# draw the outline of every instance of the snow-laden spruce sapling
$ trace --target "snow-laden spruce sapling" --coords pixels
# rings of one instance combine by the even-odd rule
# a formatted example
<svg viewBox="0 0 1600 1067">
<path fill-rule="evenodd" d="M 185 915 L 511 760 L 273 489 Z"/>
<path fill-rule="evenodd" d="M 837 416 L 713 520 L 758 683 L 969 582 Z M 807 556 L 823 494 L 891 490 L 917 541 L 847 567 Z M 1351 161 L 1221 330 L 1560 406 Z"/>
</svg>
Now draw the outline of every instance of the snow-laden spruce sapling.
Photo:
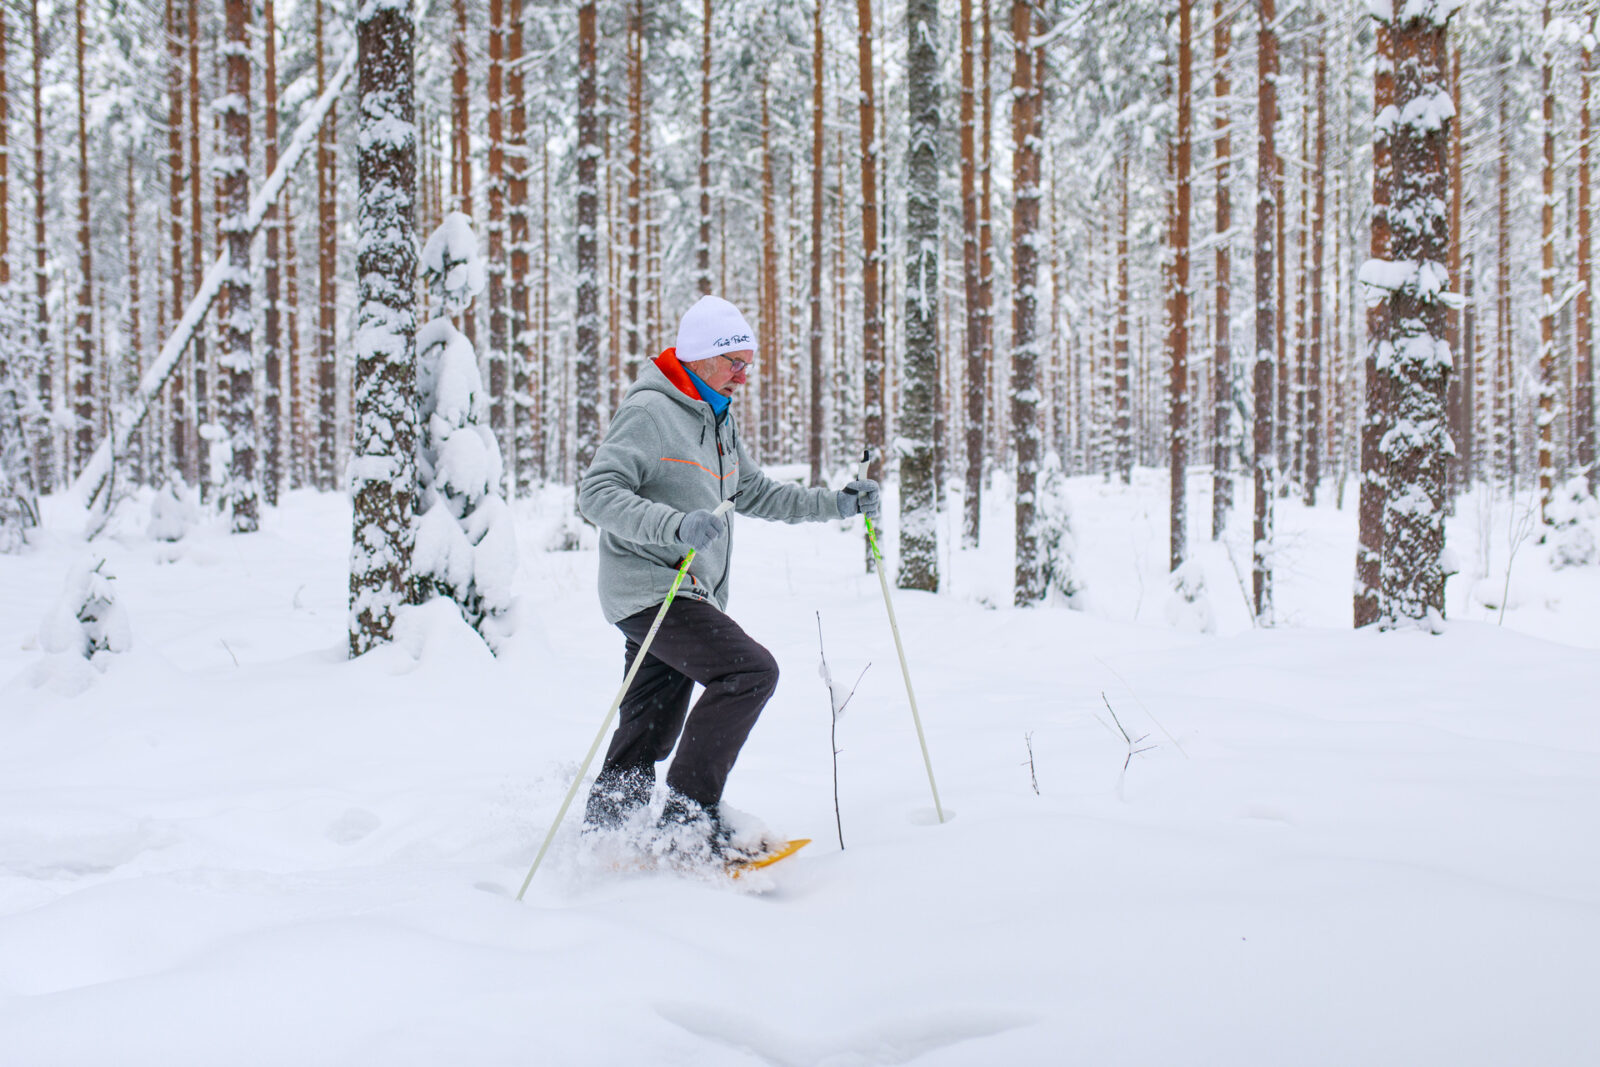
<svg viewBox="0 0 1600 1067">
<path fill-rule="evenodd" d="M 1078 571 L 1076 562 L 1077 542 L 1073 529 L 1073 509 L 1067 493 L 1065 476 L 1058 456 L 1052 452 L 1045 457 L 1039 480 L 1038 497 L 1038 537 L 1048 598 L 1051 603 L 1082 611 L 1087 609 L 1087 587 Z"/>
<path fill-rule="evenodd" d="M 465 311 L 486 283 L 487 272 L 468 216 L 454 211 L 446 216 L 424 247 L 421 264 L 437 314 L 416 332 L 419 434 L 417 439 L 418 519 L 413 561 L 422 600 L 439 594 L 454 599 L 465 619 L 495 651 L 512 631 L 512 583 L 518 560 L 512 514 L 501 493 L 503 464 L 497 440 L 487 424 L 489 404 L 472 344 L 451 322 L 449 316 Z"/>
<path fill-rule="evenodd" d="M 871 662 L 864 667 L 848 691 L 834 681 L 826 659 L 820 612 L 817 612 L 820 657 L 819 672 L 828 690 L 831 710 L 830 725 L 830 746 L 832 757 L 834 802 L 836 817 L 836 826 L 841 850 L 844 849 L 838 785 L 838 758 L 840 751 L 837 745 L 837 727 L 846 707 L 854 695 Z"/>
<path fill-rule="evenodd" d="M 39 636 L 41 645 L 47 653 L 73 655 L 89 661 L 102 671 L 107 667 L 106 657 L 131 648 L 131 630 L 126 612 L 118 600 L 114 574 L 110 573 L 104 557 L 90 556 L 79 562 L 68 574 L 62 593 L 42 623 Z"/>
</svg>

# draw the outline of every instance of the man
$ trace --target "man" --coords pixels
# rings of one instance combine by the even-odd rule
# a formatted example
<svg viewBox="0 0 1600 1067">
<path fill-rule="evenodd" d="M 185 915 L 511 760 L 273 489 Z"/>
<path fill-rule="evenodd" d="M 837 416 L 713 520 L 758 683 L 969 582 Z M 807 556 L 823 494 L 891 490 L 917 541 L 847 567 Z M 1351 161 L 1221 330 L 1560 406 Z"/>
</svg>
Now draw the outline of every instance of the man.
<svg viewBox="0 0 1600 1067">
<path fill-rule="evenodd" d="M 732 833 L 718 811 L 727 777 L 760 712 L 775 690 L 779 671 L 771 654 L 726 614 L 734 519 L 712 514 L 720 503 L 733 498 L 737 513 L 792 523 L 878 515 L 880 489 L 874 481 L 854 481 L 839 492 L 770 480 L 742 447 L 730 400 L 746 382 L 756 347 L 754 332 L 733 303 L 704 295 L 682 317 L 675 346 L 644 366 L 623 399 L 578 490 L 580 512 L 600 529 L 599 590 L 603 614 L 626 636 L 625 669 L 632 663 L 689 549 L 696 552 L 687 574 L 620 708 L 620 721 L 586 806 L 585 829 L 623 829 L 649 808 L 657 764 L 677 750 L 665 778 L 668 792 L 660 823 L 675 850 L 722 858 L 730 854 Z M 695 682 L 705 689 L 691 711 L 688 703 Z"/>
</svg>

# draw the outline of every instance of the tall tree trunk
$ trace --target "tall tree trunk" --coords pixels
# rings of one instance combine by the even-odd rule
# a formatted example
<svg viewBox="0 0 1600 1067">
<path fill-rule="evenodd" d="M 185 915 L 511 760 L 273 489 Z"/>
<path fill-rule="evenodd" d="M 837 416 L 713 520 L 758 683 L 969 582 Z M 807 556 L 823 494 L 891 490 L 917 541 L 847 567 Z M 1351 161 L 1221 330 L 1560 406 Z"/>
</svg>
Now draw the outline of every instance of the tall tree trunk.
<svg viewBox="0 0 1600 1067">
<path fill-rule="evenodd" d="M 1277 54 L 1275 0 L 1259 0 L 1257 182 L 1254 256 L 1256 351 L 1253 368 L 1254 400 L 1254 489 L 1252 605 L 1257 622 L 1271 626 L 1273 615 L 1271 550 L 1273 545 L 1273 492 L 1277 465 L 1273 426 L 1277 333 L 1276 322 L 1277 308 L 1275 274 L 1277 263 L 1277 197 L 1274 190 L 1277 154 L 1275 149 Z"/>
<path fill-rule="evenodd" d="M 188 6 L 188 89 L 186 99 L 189 112 L 189 169 L 188 174 L 191 295 L 199 291 L 203 281 L 207 259 L 204 249 L 201 147 L 200 70 L 199 0 L 191 0 Z M 194 403 L 197 429 L 208 428 L 213 418 L 210 392 L 211 384 L 203 331 L 196 330 L 192 344 L 194 376 Z M 211 488 L 210 467 L 210 434 L 196 432 L 194 453 L 196 466 L 192 476 L 200 489 L 202 500 L 208 500 Z"/>
<path fill-rule="evenodd" d="M 454 30 L 451 45 L 452 71 L 452 154 L 458 210 L 470 217 L 473 213 L 470 137 L 470 121 L 466 0 L 453 0 Z M 470 307 L 461 314 L 460 329 L 470 342 L 476 347 L 476 314 Z"/>
<path fill-rule="evenodd" d="M 337 268 L 338 261 L 337 204 L 337 119 L 335 107 L 319 131 L 317 154 L 318 188 L 318 246 L 319 277 L 318 292 L 317 385 L 318 407 L 316 485 L 324 491 L 333 490 L 337 483 L 336 460 L 337 419 L 336 414 Z M 318 35 L 316 50 L 317 85 L 319 98 L 325 90 L 324 57 L 324 0 L 317 0 L 316 17 Z"/>
<path fill-rule="evenodd" d="M 284 315 L 287 359 L 288 399 L 288 438 L 285 448 L 288 479 L 291 489 L 315 484 L 310 467 L 313 451 L 308 432 L 307 393 L 303 352 L 299 343 L 299 314 L 301 302 L 298 275 L 299 251 L 293 215 L 293 197 L 285 195 L 282 200 L 283 210 Z"/>
<path fill-rule="evenodd" d="M 508 321 L 506 291 L 505 206 L 505 129 L 503 104 L 505 31 L 504 0 L 489 0 L 489 20 L 487 98 L 488 168 L 487 179 L 488 295 L 489 329 L 487 358 L 491 429 L 503 457 L 514 457 L 510 435 L 510 375 L 508 345 Z M 509 490 L 512 465 L 502 467 L 503 491 Z"/>
<path fill-rule="evenodd" d="M 643 0 L 634 0 L 629 19 L 629 137 L 627 159 L 627 200 L 626 204 L 628 237 L 627 266 L 627 314 L 622 326 L 627 339 L 623 371 L 627 379 L 616 384 L 623 386 L 637 379 L 643 350 L 641 334 L 641 279 L 644 238 L 642 208 L 643 170 L 643 144 L 645 133 L 644 64 L 645 58 L 645 16 Z"/>
<path fill-rule="evenodd" d="M 712 55 L 712 0 L 702 0 L 702 38 L 700 80 L 699 139 L 698 183 L 699 187 L 699 217 L 697 234 L 695 271 L 697 290 L 703 296 L 711 293 L 710 245 L 711 241 L 711 199 L 710 180 Z"/>
<path fill-rule="evenodd" d="M 285 424 L 281 390 L 282 384 L 280 254 L 282 222 L 278 206 L 275 202 L 265 220 L 264 307 L 263 356 L 264 374 L 263 420 L 265 428 L 261 482 L 265 503 L 275 507 L 283 477 L 284 429 Z M 277 64 L 274 0 L 263 0 L 262 9 L 264 48 L 264 106 L 263 145 L 265 172 L 270 175 L 278 163 Z"/>
<path fill-rule="evenodd" d="M 1493 379 L 1493 413 L 1492 448 L 1494 455 L 1493 472 L 1515 491 L 1516 476 L 1514 406 L 1512 293 L 1511 288 L 1511 218 L 1510 205 L 1512 132 L 1509 108 L 1510 87 L 1502 82 L 1498 120 L 1499 142 L 1499 169 L 1497 185 L 1497 255 L 1496 284 L 1497 338 Z M 1511 63 L 1507 49 L 1501 49 L 1496 65 L 1503 73 Z"/>
<path fill-rule="evenodd" d="M 527 99 L 525 89 L 523 0 L 509 0 L 508 16 L 509 36 L 506 57 L 509 120 L 507 142 L 507 209 L 509 220 L 510 277 L 510 337 L 513 407 L 513 460 L 516 494 L 524 498 L 531 494 L 538 477 L 536 438 L 539 432 L 538 397 L 544 382 L 535 380 L 531 343 L 529 267 L 530 255 L 530 214 L 528 196 L 529 157 L 526 130 Z"/>
<path fill-rule="evenodd" d="M 1547 523 L 1552 521 L 1548 510 L 1553 495 L 1554 475 L 1553 427 L 1555 420 L 1555 391 L 1557 387 L 1557 371 L 1555 353 L 1555 129 L 1554 116 L 1553 43 L 1550 37 L 1551 1 L 1544 0 L 1542 11 L 1543 36 L 1542 91 L 1542 130 L 1543 152 L 1541 217 L 1541 297 L 1538 404 L 1538 456 L 1541 517 Z"/>
<path fill-rule="evenodd" d="M 1453 5 L 1437 0 L 1413 5 L 1389 21 L 1395 60 L 1395 105 L 1400 116 L 1391 131 L 1394 174 L 1390 271 L 1401 265 L 1416 265 L 1389 281 L 1386 358 L 1381 361 L 1391 395 L 1393 425 L 1408 432 L 1386 433 L 1383 443 L 1387 469 L 1381 585 L 1380 621 L 1383 627 L 1438 627 L 1444 611 L 1444 523 L 1445 461 L 1450 445 L 1444 409 L 1451 357 L 1445 342 L 1445 301 L 1424 265 L 1444 263 L 1448 255 L 1448 127 L 1452 119 L 1447 107 L 1446 23 Z"/>
<path fill-rule="evenodd" d="M 12 362 L 4 347 L 0 345 L 0 552 L 11 551 L 22 546 L 25 529 L 38 524 L 38 506 L 33 487 L 27 428 L 23 421 L 23 402 L 18 390 L 23 367 Z M 9 238 L 9 201 L 10 191 L 9 158 L 10 144 L 7 64 L 9 27 L 0 9 L 0 288 L 8 289 L 11 281 Z M 130 218 L 130 241 L 133 228 Z M 3 298 L 11 299 L 8 291 Z"/>
<path fill-rule="evenodd" d="M 1358 510 L 1358 542 L 1353 613 L 1355 627 L 1365 626 L 1378 621 L 1382 560 L 1384 549 L 1384 501 L 1386 494 L 1386 460 L 1381 448 L 1382 437 L 1389 422 L 1390 408 L 1386 379 L 1379 373 L 1380 350 L 1388 335 L 1388 302 L 1371 304 L 1367 314 L 1368 342 L 1365 359 L 1365 403 L 1361 432 L 1361 479 Z M 1376 27 L 1376 51 L 1373 150 L 1373 198 L 1370 259 L 1389 260 L 1391 233 L 1389 209 L 1393 186 L 1391 129 L 1383 116 L 1395 103 L 1394 53 L 1389 22 L 1379 20 Z"/>
<path fill-rule="evenodd" d="M 409 0 L 374 0 L 362 6 L 358 17 L 360 114 L 363 127 L 358 160 L 359 300 L 355 376 L 353 514 L 354 532 L 351 559 L 349 641 L 352 658 L 390 639 L 396 610 L 412 598 L 411 562 L 415 468 L 416 397 L 414 364 L 416 245 L 413 226 L 417 144 L 413 102 L 413 24 Z"/>
<path fill-rule="evenodd" d="M 598 214 L 599 208 L 598 163 L 600 151 L 597 106 L 596 67 L 596 2 L 587 0 L 578 7 L 578 143 L 576 328 L 577 348 L 573 387 L 576 401 L 575 454 L 577 476 L 581 478 L 591 462 L 599 443 L 598 362 L 600 357 L 599 312 Z"/>
<path fill-rule="evenodd" d="M 978 161 L 980 187 L 978 235 L 980 313 L 982 318 L 982 340 L 979 358 L 984 372 L 983 382 L 985 463 L 999 454 L 1001 447 L 998 430 L 999 419 L 991 391 L 998 362 L 994 357 L 993 305 L 992 202 L 992 97 L 991 68 L 993 44 L 992 35 L 991 0 L 981 0 L 981 43 L 979 53 L 979 109 L 980 143 Z"/>
<path fill-rule="evenodd" d="M 1012 89 L 1013 169 L 1015 192 L 1012 227 L 1013 254 L 1012 427 L 1017 466 L 1014 601 L 1018 606 L 1038 602 L 1046 595 L 1044 561 L 1040 553 L 1036 491 L 1040 461 L 1038 419 L 1040 385 L 1037 316 L 1038 235 L 1040 199 L 1041 88 L 1036 80 L 1035 37 L 1041 27 L 1035 21 L 1032 5 L 1024 0 L 1012 0 L 1011 13 L 1014 59 Z"/>
<path fill-rule="evenodd" d="M 826 390 L 824 358 L 823 268 L 826 251 L 823 240 L 824 196 L 824 65 L 823 0 L 817 0 L 814 10 L 813 30 L 813 130 L 810 307 L 810 412 L 808 442 L 810 485 L 824 486 L 825 433 L 824 400 Z"/>
<path fill-rule="evenodd" d="M 143 351 L 140 301 L 141 295 L 140 260 L 138 245 L 138 209 L 135 194 L 135 152 L 130 144 L 126 167 L 126 199 L 127 237 L 125 266 L 127 279 L 127 335 L 126 374 L 136 387 L 143 375 Z M 140 432 L 133 457 L 134 477 L 139 484 L 150 484 L 148 434 Z M 4 256 L 0 253 L 0 273 L 9 273 L 4 268 Z M 0 120 L 0 130 L 5 126 Z"/>
<path fill-rule="evenodd" d="M 1315 160 L 1312 170 L 1313 193 L 1310 220 L 1310 263 L 1309 284 L 1311 311 L 1307 352 L 1308 391 L 1306 397 L 1303 501 L 1308 508 L 1316 506 L 1324 446 L 1323 423 L 1324 251 L 1326 203 L 1327 129 L 1327 45 L 1325 17 L 1319 13 L 1316 38 L 1316 119 Z"/>
<path fill-rule="evenodd" d="M 96 410 L 93 387 L 97 370 L 93 340 L 93 295 L 87 129 L 85 23 L 86 17 L 85 0 L 77 0 L 75 25 L 78 159 L 78 210 L 79 280 L 75 333 L 77 361 L 74 373 L 75 418 L 73 458 L 73 474 L 82 470 L 93 450 L 96 425 Z"/>
<path fill-rule="evenodd" d="M 217 369 L 227 376 L 228 400 L 226 419 L 228 469 L 222 494 L 231 513 L 233 533 L 253 532 L 259 528 L 259 496 L 256 481 L 255 371 L 252 354 L 252 311 L 248 180 L 250 153 L 250 48 L 247 38 L 248 7 L 245 0 L 226 0 L 226 96 L 214 106 L 223 117 L 225 144 L 216 168 L 223 186 L 223 201 L 218 223 L 230 267 L 223 290 L 226 312 L 220 324 L 221 340 Z"/>
<path fill-rule="evenodd" d="M 186 300 L 184 233 L 184 195 L 186 183 L 183 138 L 184 116 L 184 36 L 178 28 L 187 23 L 184 4 L 195 0 L 168 0 L 166 25 L 169 45 L 168 53 L 167 84 L 169 100 L 168 126 L 169 219 L 171 244 L 170 305 L 174 325 L 181 320 Z M 192 423 L 188 416 L 187 384 L 184 363 L 180 361 L 170 386 L 171 410 L 170 432 L 172 465 L 170 476 L 181 480 L 187 478 L 192 459 Z"/>
<path fill-rule="evenodd" d="M 780 294 L 778 243 L 770 110 L 770 84 L 765 71 L 761 77 L 761 251 L 760 321 L 757 359 L 762 371 L 760 383 L 761 413 L 759 440 L 762 462 L 773 462 L 777 458 L 779 446 L 779 421 L 781 414 L 781 361 L 783 350 L 780 317 Z"/>
<path fill-rule="evenodd" d="M 879 222 L 877 183 L 878 146 L 875 125 L 875 94 L 873 68 L 872 0 L 858 0 L 858 51 L 862 204 L 862 279 L 864 392 L 863 396 L 865 445 L 873 454 L 872 475 L 881 480 L 884 470 L 882 453 L 885 442 L 884 409 L 884 358 L 880 260 L 878 248 Z"/>
<path fill-rule="evenodd" d="M 1228 233 L 1232 225 L 1229 178 L 1231 159 L 1231 117 L 1229 111 L 1231 92 L 1227 60 L 1231 41 L 1231 18 L 1224 13 L 1224 0 L 1215 0 L 1213 19 L 1215 135 L 1216 173 L 1215 227 L 1215 336 L 1212 391 L 1213 413 L 1212 440 L 1213 488 L 1212 539 L 1219 540 L 1224 536 L 1233 493 L 1231 463 L 1232 381 L 1233 359 L 1230 332 L 1231 263 Z"/>
<path fill-rule="evenodd" d="M 962 541 L 963 547 L 974 548 L 979 544 L 984 455 L 984 406 L 987 369 L 983 361 L 983 316 L 979 256 L 979 211 L 977 175 L 975 53 L 972 0 L 960 0 L 961 87 L 959 128 L 963 230 L 963 272 L 965 324 L 964 431 L 966 462 Z"/>
<path fill-rule="evenodd" d="M 1590 494 L 1600 493 L 1600 469 L 1596 457 L 1591 300 L 1593 246 L 1591 240 L 1591 178 L 1590 141 L 1593 131 L 1590 102 L 1591 82 L 1594 75 L 1594 39 L 1596 31 L 1595 4 L 1591 1 L 1585 6 L 1589 24 L 1587 34 L 1583 37 L 1577 208 L 1577 292 L 1574 319 L 1576 336 L 1574 413 L 1577 430 L 1576 459 L 1579 469 L 1584 472 Z"/>
<path fill-rule="evenodd" d="M 36 344 L 38 353 L 37 382 L 37 401 L 42 414 L 35 435 L 35 486 L 41 494 L 53 492 L 58 481 L 55 436 L 50 420 L 55 401 L 54 379 L 48 332 L 49 321 L 47 256 L 42 103 L 42 39 L 38 0 L 30 0 L 31 57 L 32 61 L 32 148 L 33 162 Z"/>
<path fill-rule="evenodd" d="M 907 59 L 908 123 L 905 288 L 905 362 L 901 385 L 899 435 L 906 443 L 900 450 L 900 560 L 898 582 L 900 588 L 937 591 L 939 584 L 935 455 L 935 411 L 939 365 L 939 170 L 938 145 L 940 130 L 938 0 L 909 0 L 907 7 L 908 54 Z M 1019 196 L 1028 197 L 1025 177 L 1019 184 Z M 1033 208 L 1037 212 L 1036 175 Z"/>
<path fill-rule="evenodd" d="M 1469 440 L 1470 409 L 1465 403 L 1471 375 L 1469 362 L 1462 345 L 1463 306 L 1452 306 L 1446 310 L 1446 340 L 1451 352 L 1455 372 L 1450 376 L 1447 406 L 1449 428 L 1454 448 L 1447 464 L 1447 505 L 1453 514 L 1455 498 L 1465 486 L 1470 465 L 1470 455 L 1464 446 Z M 1462 152 L 1462 123 L 1451 123 L 1449 143 L 1449 248 L 1447 265 L 1449 290 L 1455 294 L 1463 291 L 1462 269 L 1464 236 L 1462 228 L 1463 192 L 1461 176 Z M 1450 49 L 1449 90 L 1453 113 L 1460 115 L 1460 45 Z"/>
<path fill-rule="evenodd" d="M 1190 260 L 1191 168 L 1193 35 L 1191 0 L 1179 0 L 1179 53 L 1177 98 L 1176 201 L 1171 334 L 1169 339 L 1170 359 L 1170 417 L 1169 568 L 1175 572 L 1185 561 L 1187 545 L 1186 483 L 1189 427 L 1188 360 L 1188 328 Z"/>
<path fill-rule="evenodd" d="M 1114 441 L 1116 470 L 1124 485 L 1130 485 L 1134 461 L 1132 415 L 1132 380 L 1130 356 L 1131 308 L 1129 259 L 1130 207 L 1130 149 L 1124 146 L 1121 161 L 1121 179 L 1119 183 L 1118 229 L 1116 246 L 1117 302 L 1114 345 L 1114 396 L 1115 414 Z"/>
</svg>

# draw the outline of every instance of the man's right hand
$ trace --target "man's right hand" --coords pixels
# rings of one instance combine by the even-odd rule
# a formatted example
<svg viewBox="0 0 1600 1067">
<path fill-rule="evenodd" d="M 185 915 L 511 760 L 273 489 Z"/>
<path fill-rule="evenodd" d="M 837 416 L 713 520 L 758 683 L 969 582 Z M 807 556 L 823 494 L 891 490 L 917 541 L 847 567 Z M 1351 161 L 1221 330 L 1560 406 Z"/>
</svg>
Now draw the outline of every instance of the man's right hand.
<svg viewBox="0 0 1600 1067">
<path fill-rule="evenodd" d="M 708 548 L 719 538 L 726 528 L 725 520 L 709 510 L 699 509 L 686 514 L 681 521 L 677 534 L 677 540 L 696 551 L 702 551 Z"/>
</svg>

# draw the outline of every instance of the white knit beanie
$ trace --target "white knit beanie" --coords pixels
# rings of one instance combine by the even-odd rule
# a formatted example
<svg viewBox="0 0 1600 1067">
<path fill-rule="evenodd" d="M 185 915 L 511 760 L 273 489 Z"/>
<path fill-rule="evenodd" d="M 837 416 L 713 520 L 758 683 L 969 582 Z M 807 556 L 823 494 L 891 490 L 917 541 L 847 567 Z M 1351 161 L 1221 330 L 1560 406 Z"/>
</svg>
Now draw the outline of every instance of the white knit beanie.
<svg viewBox="0 0 1600 1067">
<path fill-rule="evenodd" d="M 676 341 L 676 358 L 683 363 L 689 363 L 719 355 L 730 355 L 736 351 L 756 349 L 755 333 L 743 315 L 731 302 L 716 296 L 705 295 L 686 311 L 681 320 Z"/>
</svg>

